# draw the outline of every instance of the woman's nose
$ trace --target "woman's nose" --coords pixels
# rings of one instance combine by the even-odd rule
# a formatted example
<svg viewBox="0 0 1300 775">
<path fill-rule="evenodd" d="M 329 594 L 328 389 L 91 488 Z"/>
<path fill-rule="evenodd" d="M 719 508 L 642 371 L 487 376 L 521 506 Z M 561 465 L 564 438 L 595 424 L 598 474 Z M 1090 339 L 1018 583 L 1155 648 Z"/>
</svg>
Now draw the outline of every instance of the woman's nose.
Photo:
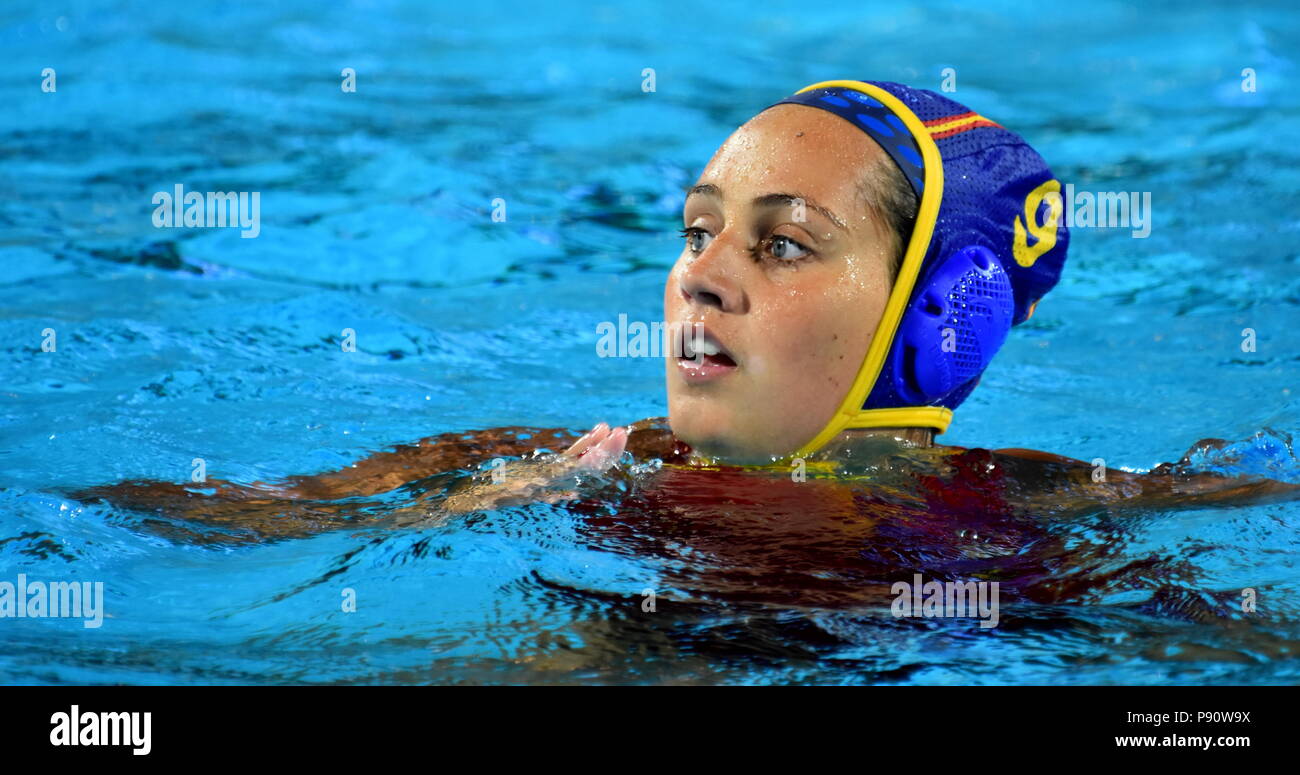
<svg viewBox="0 0 1300 775">
<path fill-rule="evenodd" d="M 733 263 L 741 257 L 743 250 L 727 246 L 720 235 L 699 255 L 688 260 L 682 268 L 678 278 L 682 294 L 688 301 L 707 307 L 716 307 L 720 312 L 735 313 L 744 312 L 745 300 Z"/>
</svg>

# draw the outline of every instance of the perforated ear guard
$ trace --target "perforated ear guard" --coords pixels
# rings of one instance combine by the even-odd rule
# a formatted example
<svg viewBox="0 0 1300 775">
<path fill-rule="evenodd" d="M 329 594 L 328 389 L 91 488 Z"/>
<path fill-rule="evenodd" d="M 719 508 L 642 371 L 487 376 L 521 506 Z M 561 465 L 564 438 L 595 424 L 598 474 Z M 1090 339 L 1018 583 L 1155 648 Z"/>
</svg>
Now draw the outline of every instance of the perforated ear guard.
<svg viewBox="0 0 1300 775">
<path fill-rule="evenodd" d="M 935 268 L 906 309 L 887 359 L 883 380 L 892 385 L 898 396 L 911 403 L 924 405 L 943 397 L 965 383 L 979 376 L 1004 342 L 1011 327 L 1015 308 L 1011 279 L 992 251 L 975 244 L 956 251 Z"/>
</svg>

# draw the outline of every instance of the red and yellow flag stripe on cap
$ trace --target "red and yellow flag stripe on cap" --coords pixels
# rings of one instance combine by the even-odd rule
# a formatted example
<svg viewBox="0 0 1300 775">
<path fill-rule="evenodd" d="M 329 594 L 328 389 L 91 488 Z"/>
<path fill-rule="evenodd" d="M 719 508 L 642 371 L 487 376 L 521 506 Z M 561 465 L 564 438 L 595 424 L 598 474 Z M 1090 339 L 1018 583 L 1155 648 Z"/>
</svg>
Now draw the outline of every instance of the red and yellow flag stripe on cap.
<svg viewBox="0 0 1300 775">
<path fill-rule="evenodd" d="M 972 111 L 965 113 L 926 121 L 922 122 L 933 139 L 937 140 L 980 127 L 1000 127 L 1002 126 Z"/>
</svg>

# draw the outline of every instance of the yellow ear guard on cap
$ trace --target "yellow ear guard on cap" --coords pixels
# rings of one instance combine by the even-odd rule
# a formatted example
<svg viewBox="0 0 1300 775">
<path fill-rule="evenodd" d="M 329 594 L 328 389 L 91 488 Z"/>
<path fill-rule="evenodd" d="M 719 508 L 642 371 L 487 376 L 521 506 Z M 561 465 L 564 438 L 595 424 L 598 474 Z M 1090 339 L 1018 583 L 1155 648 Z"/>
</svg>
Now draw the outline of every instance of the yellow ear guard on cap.
<svg viewBox="0 0 1300 775">
<path fill-rule="evenodd" d="M 938 147 L 924 123 L 899 99 L 883 88 L 867 82 L 851 80 L 833 80 L 816 83 L 799 90 L 796 95 L 831 87 L 840 87 L 864 94 L 888 108 L 906 128 L 918 146 L 922 158 L 924 175 L 917 218 L 883 314 L 864 359 L 848 392 L 824 428 L 795 452 L 780 462 L 810 456 L 846 429 L 897 427 L 929 427 L 944 433 L 951 422 L 952 410 L 942 406 L 922 406 L 870 409 L 862 408 L 881 372 L 931 242 L 944 187 L 943 165 Z"/>
</svg>

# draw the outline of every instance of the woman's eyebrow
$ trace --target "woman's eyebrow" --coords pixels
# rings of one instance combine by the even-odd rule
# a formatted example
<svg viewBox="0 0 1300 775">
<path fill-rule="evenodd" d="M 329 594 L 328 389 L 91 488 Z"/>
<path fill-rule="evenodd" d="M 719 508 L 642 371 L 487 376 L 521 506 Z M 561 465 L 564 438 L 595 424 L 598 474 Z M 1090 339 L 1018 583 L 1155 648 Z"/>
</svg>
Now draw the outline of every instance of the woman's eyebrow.
<svg viewBox="0 0 1300 775">
<path fill-rule="evenodd" d="M 759 196 L 752 201 L 753 205 L 762 207 L 775 206 L 789 206 L 793 200 L 801 200 L 805 206 L 814 210 L 822 215 L 843 231 L 848 231 L 846 224 L 835 213 L 808 197 L 797 192 L 791 193 L 771 193 Z M 688 198 L 694 195 L 705 195 L 723 198 L 721 189 L 714 184 L 699 184 L 688 189 L 686 197 Z"/>
<path fill-rule="evenodd" d="M 841 230 L 848 231 L 847 227 L 843 221 L 834 213 L 814 200 L 802 194 L 795 192 L 793 193 L 772 193 L 759 196 L 752 201 L 755 206 L 783 206 L 791 204 L 793 200 L 802 201 L 805 206 L 814 210 L 829 220 Z"/>
</svg>

